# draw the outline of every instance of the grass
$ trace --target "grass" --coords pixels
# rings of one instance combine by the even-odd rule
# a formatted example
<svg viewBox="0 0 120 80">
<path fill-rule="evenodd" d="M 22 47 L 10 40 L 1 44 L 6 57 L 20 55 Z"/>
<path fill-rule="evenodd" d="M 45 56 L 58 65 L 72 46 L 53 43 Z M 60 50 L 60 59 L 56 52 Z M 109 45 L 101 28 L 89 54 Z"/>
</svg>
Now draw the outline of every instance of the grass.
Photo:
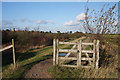
<svg viewBox="0 0 120 80">
<path fill-rule="evenodd" d="M 120 72 L 120 69 L 118 65 L 118 59 L 119 61 L 118 54 L 118 49 L 120 46 L 118 42 L 120 41 L 118 39 L 120 36 L 118 38 L 118 34 L 117 36 L 115 35 L 107 35 L 105 36 L 106 38 L 104 39 L 105 45 L 106 47 L 104 49 L 100 49 L 100 60 L 99 69 L 83 69 L 85 68 L 77 69 L 64 67 L 54 66 L 49 69 L 49 73 L 50 71 L 52 75 L 54 78 L 118 78 L 118 72 Z M 88 49 L 90 49 L 90 46 L 87 46 L 89 47 L 85 47 Z"/>
<path fill-rule="evenodd" d="M 47 47 L 40 48 L 32 49 L 26 52 L 22 53 L 16 53 L 16 59 L 17 59 L 16 63 L 16 67 L 14 68 L 12 63 L 12 51 L 7 50 L 9 51 L 3 56 L 3 59 L 4 63 L 3 61 L 2 72 L 2 77 L 5 78 L 22 78 L 24 73 L 28 70 L 34 65 L 40 62 L 41 61 L 45 60 L 49 58 L 52 58 L 53 48 L 52 46 L 45 46 Z M 65 46 L 67 45 L 60 45 L 60 47 L 65 47 L 63 48 L 68 47 L 69 47 L 69 45 Z M 76 39 L 74 40 L 68 40 L 71 41 L 75 41 Z M 10 58 L 9 59 L 9 60 L 6 59 Z M 9 61 L 10 59 L 11 61 Z"/>
<path fill-rule="evenodd" d="M 3 73 L 3 78 L 19 78 L 23 77 L 23 73 L 27 70 L 29 70 L 31 67 L 39 62 L 52 57 L 52 46 L 47 46 L 47 47 L 40 49 L 36 52 L 33 51 L 36 50 L 36 49 L 28 51 L 28 52 L 22 54 L 24 55 L 20 56 L 20 60 L 19 58 L 16 63 L 16 67 L 14 69 L 13 64 L 8 65 L 7 69 L 6 67 L 5 69 L 4 66 L 2 67 L 4 68 Z M 31 52 L 32 53 L 36 54 L 33 56 L 31 56 Z M 47 52 L 48 51 L 50 52 Z"/>
<path fill-rule="evenodd" d="M 99 70 L 89 69 L 82 68 L 80 69 L 69 68 L 65 67 L 54 66 L 50 68 L 49 71 L 50 72 L 52 72 L 52 76 L 55 78 L 118 78 L 117 74 L 118 76 L 118 73 L 113 72 L 115 71 L 117 71 L 112 68 L 99 68 Z"/>
</svg>

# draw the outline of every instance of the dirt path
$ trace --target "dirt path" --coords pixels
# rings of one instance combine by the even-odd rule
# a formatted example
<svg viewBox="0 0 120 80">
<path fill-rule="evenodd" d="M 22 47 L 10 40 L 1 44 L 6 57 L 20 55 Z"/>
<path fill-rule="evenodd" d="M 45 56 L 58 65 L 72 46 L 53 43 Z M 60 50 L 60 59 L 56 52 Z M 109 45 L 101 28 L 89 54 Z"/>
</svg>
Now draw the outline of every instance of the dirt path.
<svg viewBox="0 0 120 80">
<path fill-rule="evenodd" d="M 48 59 L 43 61 L 42 61 L 39 63 L 35 65 L 28 71 L 24 74 L 24 78 L 51 78 L 50 73 L 49 74 L 48 70 L 52 65 L 52 59 Z"/>
<path fill-rule="evenodd" d="M 53 78 L 50 76 L 50 72 L 49 74 L 48 70 L 52 65 L 52 59 L 49 59 L 42 61 L 39 63 L 35 65 L 29 70 L 24 74 L 24 78 Z M 75 42 L 79 40 L 79 39 L 83 39 L 86 37 L 82 37 L 82 38 L 77 39 L 73 41 L 70 42 Z"/>
</svg>

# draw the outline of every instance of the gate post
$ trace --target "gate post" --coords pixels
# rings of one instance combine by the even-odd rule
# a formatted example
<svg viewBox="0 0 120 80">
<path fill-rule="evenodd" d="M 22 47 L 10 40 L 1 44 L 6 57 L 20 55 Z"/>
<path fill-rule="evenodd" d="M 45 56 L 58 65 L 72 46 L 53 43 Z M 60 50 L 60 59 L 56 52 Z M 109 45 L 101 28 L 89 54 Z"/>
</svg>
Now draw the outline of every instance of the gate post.
<svg viewBox="0 0 120 80">
<path fill-rule="evenodd" d="M 82 44 L 82 40 L 79 40 L 78 45 L 78 49 L 77 62 L 77 66 L 78 68 L 81 67 L 81 55 L 82 51 L 81 53 Z"/>
<path fill-rule="evenodd" d="M 99 67 L 99 42 L 101 41 L 97 40 L 96 49 L 97 56 L 96 65 L 96 69 L 100 68 Z"/>
<path fill-rule="evenodd" d="M 15 44 L 14 39 L 12 39 L 13 51 L 13 59 L 14 69 L 16 65 L 15 58 Z M 13 33 L 15 30 L 15 28 L 12 28 Z"/>
<path fill-rule="evenodd" d="M 58 38 L 56 42 L 57 44 L 56 43 L 57 48 L 56 59 L 56 64 L 58 64 L 58 60 L 59 52 L 59 40 Z"/>
<path fill-rule="evenodd" d="M 95 59 L 96 49 L 95 51 L 96 45 L 95 47 L 96 43 L 96 40 L 94 40 L 93 43 L 93 52 L 94 50 L 93 57 L 93 66 L 95 69 Z"/>
<path fill-rule="evenodd" d="M 56 63 L 56 39 L 54 39 L 53 42 L 53 65 L 57 64 Z"/>
<path fill-rule="evenodd" d="M 14 39 L 12 39 L 13 51 L 13 60 L 14 68 L 16 64 L 15 61 L 15 46 Z"/>
</svg>

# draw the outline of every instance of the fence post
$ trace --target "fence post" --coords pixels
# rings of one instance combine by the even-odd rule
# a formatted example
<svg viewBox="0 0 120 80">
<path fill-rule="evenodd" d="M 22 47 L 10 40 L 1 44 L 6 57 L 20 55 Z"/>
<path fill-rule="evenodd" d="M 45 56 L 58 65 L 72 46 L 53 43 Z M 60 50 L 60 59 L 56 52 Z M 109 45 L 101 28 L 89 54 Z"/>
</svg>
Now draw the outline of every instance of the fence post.
<svg viewBox="0 0 120 80">
<path fill-rule="evenodd" d="M 78 68 L 81 67 L 81 55 L 82 51 L 81 53 L 82 47 L 82 41 L 81 39 L 78 43 L 78 49 L 77 62 L 77 66 Z"/>
<path fill-rule="evenodd" d="M 58 38 L 56 42 L 57 44 L 57 49 L 56 60 L 56 64 L 58 64 L 58 60 L 59 52 L 59 40 Z"/>
<path fill-rule="evenodd" d="M 54 39 L 53 42 L 53 65 L 57 64 L 56 63 L 56 39 Z"/>
<path fill-rule="evenodd" d="M 13 62 L 15 68 L 15 46 L 14 39 L 12 39 L 13 51 Z"/>
<path fill-rule="evenodd" d="M 99 40 L 97 40 L 96 49 L 97 56 L 96 65 L 96 69 L 98 69 L 99 65 Z"/>
<path fill-rule="evenodd" d="M 94 53 L 93 54 L 93 66 L 95 69 L 95 49 L 96 45 L 95 47 L 96 43 L 95 45 L 96 41 L 95 39 L 93 42 L 94 43 L 93 48 Z"/>
</svg>

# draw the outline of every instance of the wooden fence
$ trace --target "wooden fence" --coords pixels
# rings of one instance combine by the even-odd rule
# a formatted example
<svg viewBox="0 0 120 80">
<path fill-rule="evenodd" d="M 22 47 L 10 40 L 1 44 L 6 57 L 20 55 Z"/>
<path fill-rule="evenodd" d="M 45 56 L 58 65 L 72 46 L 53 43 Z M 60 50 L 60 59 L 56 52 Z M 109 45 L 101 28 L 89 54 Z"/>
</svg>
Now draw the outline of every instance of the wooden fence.
<svg viewBox="0 0 120 80">
<path fill-rule="evenodd" d="M 12 39 L 12 44 L 8 46 L 1 49 L 0 48 L 0 52 L 4 51 L 8 49 L 13 48 L 13 63 L 15 68 L 15 46 L 14 39 Z"/>
<path fill-rule="evenodd" d="M 54 39 L 53 42 L 53 65 L 57 65 L 56 64 L 60 66 L 70 67 L 81 68 L 94 68 L 98 69 L 99 59 L 99 40 L 94 40 L 94 41 L 90 43 L 82 42 L 82 40 L 78 40 L 80 41 L 73 43 L 75 42 L 59 42 L 59 41 L 58 39 Z M 61 44 L 64 44 L 73 45 L 71 49 L 60 49 L 59 45 Z M 70 64 L 66 64 L 65 65 L 66 61 L 71 61 L 69 60 L 74 61 L 76 60 L 76 62 L 73 66 L 73 63 L 72 65 Z M 62 53 L 64 52 L 68 53 L 63 57 L 61 57 L 58 55 Z M 77 55 L 75 56 L 71 56 L 73 57 L 69 56 L 72 54 Z M 87 64 L 84 65 L 83 62 L 84 60 Z M 83 50 L 85 49 L 88 48 L 92 50 Z M 87 46 L 86 48 L 84 47 Z"/>
</svg>

